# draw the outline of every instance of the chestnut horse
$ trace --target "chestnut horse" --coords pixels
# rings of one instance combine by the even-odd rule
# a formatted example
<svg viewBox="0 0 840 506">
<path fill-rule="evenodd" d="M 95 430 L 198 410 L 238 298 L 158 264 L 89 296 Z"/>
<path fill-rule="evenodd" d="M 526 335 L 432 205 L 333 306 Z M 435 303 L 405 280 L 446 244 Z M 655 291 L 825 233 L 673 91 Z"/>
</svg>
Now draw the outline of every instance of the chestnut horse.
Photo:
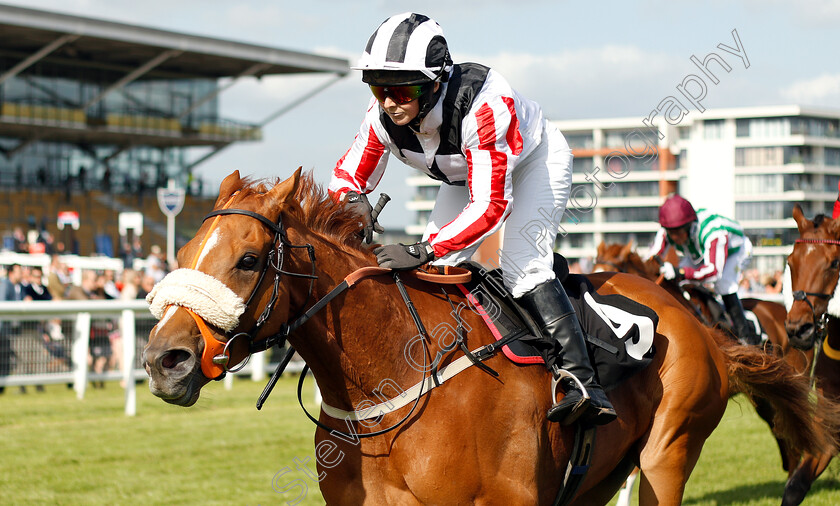
<svg viewBox="0 0 840 506">
<path fill-rule="evenodd" d="M 634 249 L 633 242 L 625 244 L 616 243 L 608 245 L 602 242 L 599 246 L 593 268 L 593 272 L 614 271 L 635 274 L 655 281 L 672 294 L 689 309 L 695 313 L 704 324 L 714 326 L 723 323 L 723 309 L 716 299 L 711 298 L 709 292 L 691 283 L 681 284 L 673 280 L 666 280 L 660 276 L 659 269 L 663 261 L 677 262 L 677 258 L 664 260 L 655 256 L 644 260 Z M 802 373 L 807 371 L 810 363 L 807 357 L 800 353 L 790 354 L 791 348 L 784 325 L 786 311 L 784 305 L 775 302 L 752 298 L 745 298 L 741 301 L 745 309 L 751 311 L 756 315 L 768 337 L 769 342 L 773 344 L 776 353 L 786 356 L 791 355 L 787 360 Z"/>
<path fill-rule="evenodd" d="M 552 403 L 549 373 L 541 366 L 519 366 L 498 353 L 481 363 L 499 373 L 494 377 L 484 368 L 472 366 L 404 406 L 380 415 L 375 422 L 333 418 L 324 411 L 329 406 L 351 413 L 379 400 L 399 401 L 390 391 L 433 382 L 415 364 L 438 364 L 440 373 L 463 357 L 460 349 L 418 331 L 418 320 L 428 328 L 451 323 L 467 330 L 464 344 L 472 351 L 496 341 L 475 310 L 453 310 L 470 306 L 462 292 L 405 275 L 401 286 L 392 272 L 359 280 L 350 275 L 364 268 L 378 269 L 374 254 L 358 239 L 359 218 L 299 171 L 287 180 L 270 184 L 242 180 L 236 171 L 223 180 L 215 207 L 195 237 L 179 251 L 175 282 L 162 281 L 152 296 L 152 309 L 159 318 L 143 355 L 152 393 L 173 404 L 190 407 L 198 400 L 202 386 L 278 334 L 284 335 L 310 367 L 324 396 L 314 446 L 322 494 L 327 504 L 551 504 L 559 492 L 575 429 L 548 422 L 544 415 Z M 777 432 L 803 451 L 835 443 L 829 430 L 840 425 L 840 412 L 809 397 L 809 383 L 786 364 L 753 348 L 742 346 L 701 324 L 665 291 L 650 281 L 624 274 L 603 274 L 589 278 L 602 294 L 625 294 L 655 310 L 659 317 L 653 362 L 608 394 L 620 418 L 598 429 L 590 466 L 573 504 L 607 504 L 635 463 L 644 471 L 640 495 L 642 504 L 680 505 L 687 480 L 700 455 L 703 444 L 722 417 L 732 388 L 769 398 L 778 414 Z M 813 423 L 815 409 L 821 409 L 823 425 Z M 351 438 L 336 436 L 352 426 Z M 401 289 L 414 304 L 406 304 Z"/>
<path fill-rule="evenodd" d="M 655 257 L 644 260 L 634 249 L 633 241 L 626 244 L 615 243 L 611 244 L 600 243 L 592 270 L 597 272 L 612 271 L 624 272 L 638 275 L 657 282 L 692 312 L 704 324 L 714 326 L 721 322 L 722 310 L 716 300 L 710 297 L 707 291 L 690 284 L 683 285 L 673 280 L 666 280 L 658 273 L 663 260 Z M 745 309 L 753 311 L 765 331 L 772 346 L 772 352 L 782 357 L 797 371 L 804 374 L 810 370 L 813 351 L 802 351 L 792 348 L 784 326 L 786 311 L 784 305 L 775 302 L 745 297 L 742 302 Z M 801 457 L 800 453 L 787 445 L 783 438 L 776 437 L 782 459 L 782 468 L 792 475 Z M 765 420 L 772 429 L 774 416 L 772 408 L 765 402 L 758 400 L 755 407 L 760 417 Z M 676 264 L 679 259 L 672 257 L 666 260 Z"/>
<path fill-rule="evenodd" d="M 788 309 L 785 325 L 792 345 L 797 348 L 812 351 L 817 343 L 820 349 L 813 370 L 814 383 L 818 392 L 831 399 L 840 399 L 840 325 L 840 300 L 837 296 L 838 274 L 840 270 L 840 221 L 818 214 L 813 221 L 806 219 L 798 203 L 792 211 L 800 234 L 787 261 L 789 279 L 785 283 L 786 304 Z M 788 480 L 785 490 L 785 505 L 800 504 L 815 480 L 827 467 L 836 452 L 831 448 L 813 455 L 806 455 Z"/>
</svg>

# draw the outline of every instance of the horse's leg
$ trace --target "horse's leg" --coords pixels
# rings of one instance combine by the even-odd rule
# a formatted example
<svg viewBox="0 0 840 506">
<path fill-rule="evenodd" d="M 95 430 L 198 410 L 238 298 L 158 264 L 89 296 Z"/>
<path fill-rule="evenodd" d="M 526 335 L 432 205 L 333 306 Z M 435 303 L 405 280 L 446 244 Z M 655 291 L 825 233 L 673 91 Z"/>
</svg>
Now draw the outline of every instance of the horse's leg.
<svg viewBox="0 0 840 506">
<path fill-rule="evenodd" d="M 834 453 L 822 453 L 818 455 L 806 454 L 789 478 L 785 487 L 783 505 L 795 505 L 801 503 L 813 483 L 827 467 L 833 457 Z M 817 390 L 829 399 L 836 401 L 840 398 L 840 362 L 829 359 L 827 355 L 821 355 L 816 365 L 814 373 L 816 380 Z"/>
<path fill-rule="evenodd" d="M 832 458 L 831 455 L 824 454 L 817 456 L 806 455 L 802 461 L 789 478 L 786 483 L 783 497 L 782 506 L 792 506 L 800 504 L 804 499 L 812 484 L 822 472 L 826 469 Z"/>
<path fill-rule="evenodd" d="M 630 506 L 633 489 L 640 472 L 639 468 L 635 468 L 628 477 L 620 491 L 616 506 Z"/>
<path fill-rule="evenodd" d="M 663 506 L 672 505 L 679 506 L 682 502 L 685 486 L 690 474 L 697 462 L 705 437 L 698 438 L 685 433 L 664 444 L 646 445 L 641 455 L 641 478 L 639 486 L 639 502 L 640 506 L 658 505 Z"/>
<path fill-rule="evenodd" d="M 788 446 L 782 438 L 775 437 L 779 449 L 782 460 L 782 464 L 783 470 L 788 471 L 790 475 L 799 459 L 799 455 L 795 455 L 793 451 Z M 756 398 L 755 403 L 756 413 L 765 421 L 770 428 L 772 433 L 774 427 L 773 418 L 775 413 L 770 404 L 765 400 L 761 398 Z"/>
</svg>

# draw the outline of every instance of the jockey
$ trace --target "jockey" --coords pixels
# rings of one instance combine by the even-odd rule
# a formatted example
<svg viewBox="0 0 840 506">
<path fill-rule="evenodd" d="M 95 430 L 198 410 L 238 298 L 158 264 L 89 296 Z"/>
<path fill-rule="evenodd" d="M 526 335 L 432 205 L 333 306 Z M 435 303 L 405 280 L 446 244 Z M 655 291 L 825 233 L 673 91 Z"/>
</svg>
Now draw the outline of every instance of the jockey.
<svg viewBox="0 0 840 506">
<path fill-rule="evenodd" d="M 760 338 L 746 318 L 743 307 L 737 293 L 740 271 L 749 259 L 751 250 L 751 243 L 744 233 L 742 227 L 735 221 L 702 209 L 695 211 L 690 202 L 678 195 L 673 195 L 664 202 L 659 211 L 659 222 L 661 226 L 648 253 L 648 258 L 656 255 L 663 257 L 669 247 L 674 247 L 682 256 L 678 269 L 666 261 L 660 268 L 660 273 L 667 279 L 672 280 L 678 277 L 693 281 L 714 283 L 714 291 L 721 296 L 726 310 L 732 320 L 735 331 L 743 342 L 754 345 L 759 344 Z"/>
<path fill-rule="evenodd" d="M 413 269 L 429 261 L 436 265 L 456 265 L 470 259 L 482 241 L 506 224 L 500 258 L 506 287 L 541 327 L 549 351 L 544 354 L 548 369 L 557 375 L 562 367 L 576 376 L 589 392 L 589 401 L 575 388 L 567 389 L 568 394 L 548 411 L 548 419 L 568 425 L 579 418 L 593 424 L 605 424 L 617 415 L 598 383 L 587 353 L 583 332 L 565 291 L 553 272 L 553 247 L 570 190 L 572 178 L 572 153 L 563 135 L 544 118 L 540 106 L 517 93 L 497 71 L 475 63 L 453 64 L 440 26 L 425 15 L 405 12 L 385 20 L 370 38 L 357 67 L 374 95 L 353 144 L 336 165 L 328 188 L 335 199 L 342 199 L 356 207 L 363 219 L 365 240 L 370 243 L 373 230 L 383 231 L 371 216 L 371 207 L 366 196 L 379 183 L 390 155 L 442 182 L 422 240 L 412 245 L 391 244 L 374 249 L 380 266 L 400 270 Z"/>
</svg>

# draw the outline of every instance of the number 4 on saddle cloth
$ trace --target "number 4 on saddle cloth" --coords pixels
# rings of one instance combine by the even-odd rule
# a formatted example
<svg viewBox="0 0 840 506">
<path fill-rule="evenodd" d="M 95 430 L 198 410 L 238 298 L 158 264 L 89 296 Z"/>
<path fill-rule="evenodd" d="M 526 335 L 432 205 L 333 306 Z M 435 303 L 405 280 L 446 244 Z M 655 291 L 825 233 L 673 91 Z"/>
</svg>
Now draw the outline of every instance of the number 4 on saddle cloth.
<svg viewBox="0 0 840 506">
<path fill-rule="evenodd" d="M 616 294 L 599 295 L 585 276 L 569 273 L 567 262 L 562 256 L 554 254 L 554 271 L 567 293 L 586 337 L 589 357 L 603 389 L 609 391 L 649 364 L 655 353 L 653 343 L 658 317 L 653 310 L 624 296 Z M 554 351 L 551 344 L 541 337 L 539 329 L 526 312 L 517 306 L 509 292 L 504 289 L 500 269 L 488 271 L 476 264 L 468 263 L 459 265 L 472 271 L 472 282 L 459 286 L 488 325 L 508 358 L 517 364 L 544 364 L 546 356 Z"/>
</svg>

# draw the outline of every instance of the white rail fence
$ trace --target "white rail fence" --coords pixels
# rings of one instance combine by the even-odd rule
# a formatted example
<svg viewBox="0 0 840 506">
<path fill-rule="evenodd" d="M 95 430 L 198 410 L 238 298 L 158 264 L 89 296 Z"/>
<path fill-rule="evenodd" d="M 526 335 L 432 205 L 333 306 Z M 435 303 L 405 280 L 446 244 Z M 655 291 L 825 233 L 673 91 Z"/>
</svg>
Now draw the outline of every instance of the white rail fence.
<svg viewBox="0 0 840 506">
<path fill-rule="evenodd" d="M 136 414 L 136 383 L 148 378 L 141 364 L 142 351 L 148 341 L 149 332 L 156 322 L 144 300 L 121 301 L 113 300 L 95 300 L 91 301 L 48 301 L 0 302 L 0 387 L 34 386 L 65 383 L 72 386 L 78 398 L 83 399 L 89 382 L 120 381 L 125 389 L 125 415 L 132 416 Z M 253 380 L 262 381 L 277 365 L 268 363 L 268 351 L 254 355 L 249 363 L 237 375 L 250 375 Z M 109 347 L 106 354 L 121 354 L 122 370 L 106 370 L 98 374 L 91 371 L 91 362 L 104 353 L 96 347 Z M 299 372 L 302 368 L 302 362 L 292 361 L 286 371 Z M 226 389 L 233 388 L 233 375 L 228 374 L 224 381 Z"/>
</svg>

